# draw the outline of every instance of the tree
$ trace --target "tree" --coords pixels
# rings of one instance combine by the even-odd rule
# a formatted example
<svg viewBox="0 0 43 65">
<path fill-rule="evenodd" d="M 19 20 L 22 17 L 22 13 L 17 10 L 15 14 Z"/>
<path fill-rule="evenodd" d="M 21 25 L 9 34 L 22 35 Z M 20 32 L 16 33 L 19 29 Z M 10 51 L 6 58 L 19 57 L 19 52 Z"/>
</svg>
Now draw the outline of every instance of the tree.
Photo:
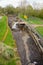
<svg viewBox="0 0 43 65">
<path fill-rule="evenodd" d="M 5 10 L 6 14 L 14 14 L 14 9 L 16 9 L 12 6 L 10 5 L 6 7 Z"/>
</svg>

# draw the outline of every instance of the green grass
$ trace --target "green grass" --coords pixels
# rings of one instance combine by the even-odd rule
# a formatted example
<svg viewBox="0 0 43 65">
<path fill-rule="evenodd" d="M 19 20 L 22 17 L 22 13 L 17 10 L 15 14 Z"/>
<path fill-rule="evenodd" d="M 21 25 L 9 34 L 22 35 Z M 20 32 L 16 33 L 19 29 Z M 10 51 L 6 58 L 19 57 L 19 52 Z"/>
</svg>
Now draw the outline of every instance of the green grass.
<svg viewBox="0 0 43 65">
<path fill-rule="evenodd" d="M 4 15 L 0 21 L 0 40 L 1 42 L 3 38 L 7 29 L 7 17 L 5 16 Z M 14 42 L 15 43 L 13 39 L 11 31 L 9 27 L 8 28 L 8 33 L 6 38 L 4 42 L 4 43 L 10 46 L 14 46 Z"/>
<path fill-rule="evenodd" d="M 26 19 L 24 19 L 23 15 L 18 16 L 25 21 L 30 24 L 43 24 L 43 20 L 39 18 L 35 17 L 30 17 Z"/>
<path fill-rule="evenodd" d="M 14 46 L 15 42 L 14 42 L 12 34 L 10 28 L 8 26 L 8 33 L 6 38 L 4 42 L 5 43 L 10 46 Z"/>
<path fill-rule="evenodd" d="M 9 60 L 3 58 L 5 57 L 0 56 L 0 65 L 16 65 L 16 60 L 15 62 L 14 58 L 13 58 Z"/>
<path fill-rule="evenodd" d="M 6 19 L 6 16 L 3 16 L 1 20 L 0 18 L 0 41 L 1 41 L 6 31 L 7 26 L 6 21 L 7 17 Z"/>
<path fill-rule="evenodd" d="M 28 23 L 33 24 L 43 24 L 43 20 L 39 18 L 35 17 L 30 17 L 27 19 Z"/>
<path fill-rule="evenodd" d="M 40 26 L 41 27 L 36 27 L 36 31 L 38 31 L 38 32 L 43 38 L 43 25 L 42 27 Z"/>
<path fill-rule="evenodd" d="M 0 49 L 2 48 L 2 50 L 4 49 L 4 51 L 3 52 L 1 52 L 1 54 L 0 54 L 0 65 L 16 65 L 16 61 L 15 60 L 14 54 L 16 54 L 14 53 L 14 50 L 8 47 L 8 48 L 7 45 L 1 42 L 0 43 L 1 48 Z M 0 50 L 1 51 L 1 50 Z"/>
</svg>

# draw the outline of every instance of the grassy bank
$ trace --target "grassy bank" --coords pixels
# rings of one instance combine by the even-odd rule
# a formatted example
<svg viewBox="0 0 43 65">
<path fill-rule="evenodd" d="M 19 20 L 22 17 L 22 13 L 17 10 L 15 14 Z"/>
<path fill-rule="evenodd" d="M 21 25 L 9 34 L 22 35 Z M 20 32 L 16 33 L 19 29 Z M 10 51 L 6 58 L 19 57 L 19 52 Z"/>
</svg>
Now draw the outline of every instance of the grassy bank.
<svg viewBox="0 0 43 65">
<path fill-rule="evenodd" d="M 0 19 L 0 41 L 2 41 L 2 39 L 6 31 L 7 26 L 6 22 L 7 18 L 6 16 L 2 16 L 2 19 Z"/>
<path fill-rule="evenodd" d="M 0 18 L 0 41 L 2 41 L 4 40 L 2 40 L 5 35 L 7 31 L 8 28 L 8 32 L 4 41 L 5 45 L 6 44 L 12 46 L 14 46 L 14 42 L 15 43 L 13 39 L 12 34 L 10 29 L 7 25 L 7 17 L 5 16 L 3 16 L 1 20 Z"/>
<path fill-rule="evenodd" d="M 23 20 L 30 24 L 39 24 L 37 25 L 42 24 L 43 24 L 43 19 L 42 19 L 35 17 L 28 17 L 26 20 L 23 15 L 18 16 Z"/>
<path fill-rule="evenodd" d="M 0 19 L 0 41 L 3 42 L 3 44 L 7 45 L 9 47 L 12 49 L 13 48 L 13 51 L 14 49 L 17 49 L 17 46 L 16 46 L 15 40 L 13 38 L 11 30 L 8 25 L 7 16 L 2 16 L 2 18 Z M 14 57 L 10 59 L 7 59 L 5 57 L 7 57 L 10 58 L 8 57 L 9 55 L 8 54 L 10 54 L 11 57 L 11 54 L 13 54 L 12 52 L 10 52 L 10 50 L 9 51 L 7 49 L 6 52 L 4 51 L 5 52 L 0 55 L 0 65 L 19 65 L 17 64 L 18 61 L 20 62 L 20 57 L 19 57 L 17 50 L 14 51 Z M 4 47 L 3 46 L 0 46 L 0 49 L 2 47 L 3 50 L 5 46 Z M 3 54 L 4 56 L 2 56 Z M 6 53 L 4 54 L 4 53 Z M 7 54 L 7 53 L 9 53 Z M 8 31 L 7 30 L 8 30 Z M 1 51 L 2 52 L 2 51 Z M 18 59 L 19 59 L 19 60 Z"/>
<path fill-rule="evenodd" d="M 41 27 L 42 26 L 38 27 L 35 28 L 38 33 L 43 37 L 43 26 Z"/>
</svg>

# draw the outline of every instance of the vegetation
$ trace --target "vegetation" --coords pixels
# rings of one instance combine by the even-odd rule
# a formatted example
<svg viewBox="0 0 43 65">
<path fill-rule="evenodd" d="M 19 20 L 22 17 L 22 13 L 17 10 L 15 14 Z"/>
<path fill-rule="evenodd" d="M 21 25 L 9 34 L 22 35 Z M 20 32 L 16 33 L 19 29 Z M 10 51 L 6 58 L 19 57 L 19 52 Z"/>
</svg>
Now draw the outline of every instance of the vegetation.
<svg viewBox="0 0 43 65">
<path fill-rule="evenodd" d="M 25 19 L 23 15 L 19 15 L 20 18 L 30 24 L 39 24 L 37 25 L 41 24 L 39 25 L 43 24 L 43 19 L 42 19 L 35 17 L 30 17 L 26 19 L 26 17 Z"/>
<path fill-rule="evenodd" d="M 0 65 L 14 65 L 12 64 L 16 65 L 16 61 L 14 59 L 14 50 L 8 46 L 1 42 L 0 43 L 0 53 L 1 51 L 0 58 Z"/>
<path fill-rule="evenodd" d="M 23 6 L 22 6 L 15 8 L 12 6 L 11 5 L 4 8 L 0 7 L 0 15 L 5 15 L 3 14 L 10 15 L 8 14 L 16 15 L 21 14 L 19 15 L 23 14 L 21 15 L 27 15 L 28 17 L 33 16 L 34 17 L 43 18 L 43 9 L 37 10 L 39 9 L 33 9 L 31 5 L 29 5 L 25 7 L 24 8 L 24 3 Z"/>
<path fill-rule="evenodd" d="M 36 29 L 41 36 L 43 37 L 43 26 L 39 26 L 41 27 L 36 27 Z"/>
<path fill-rule="evenodd" d="M 5 44 L 12 46 L 14 46 L 14 42 L 15 43 L 13 39 L 12 34 L 10 29 L 7 25 L 7 17 L 5 16 L 3 16 L 1 20 L 0 18 L 0 41 L 3 41 L 4 36 L 8 28 L 8 33 L 6 39 L 4 41 Z"/>
<path fill-rule="evenodd" d="M 14 59 L 7 60 L 5 59 L 1 56 L 0 57 L 0 65 L 16 65 L 16 63 Z"/>
<path fill-rule="evenodd" d="M 29 21 L 27 22 L 30 22 L 32 24 L 39 24 L 37 25 L 42 24 L 43 24 L 43 20 L 39 18 L 35 17 L 29 17 L 28 19 Z"/>
<path fill-rule="evenodd" d="M 6 44 L 10 46 L 13 46 L 14 48 L 15 41 L 13 39 L 11 31 L 9 27 L 8 28 L 8 33 L 4 42 Z"/>
<path fill-rule="evenodd" d="M 7 21 L 6 18 L 7 20 L 6 16 L 2 16 L 2 19 L 0 19 L 0 41 L 2 41 L 2 39 L 6 31 L 7 26 L 6 21 Z"/>
</svg>

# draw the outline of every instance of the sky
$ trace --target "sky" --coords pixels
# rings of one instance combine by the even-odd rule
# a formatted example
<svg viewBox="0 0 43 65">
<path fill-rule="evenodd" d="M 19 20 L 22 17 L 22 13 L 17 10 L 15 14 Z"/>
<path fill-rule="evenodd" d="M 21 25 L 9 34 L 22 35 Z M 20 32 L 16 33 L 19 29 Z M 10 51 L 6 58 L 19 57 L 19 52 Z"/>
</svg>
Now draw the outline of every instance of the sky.
<svg viewBox="0 0 43 65">
<path fill-rule="evenodd" d="M 0 0 L 0 6 L 5 7 L 8 5 L 14 5 L 12 6 L 17 7 L 20 3 L 21 0 Z M 43 0 L 27 0 L 27 2 L 30 2 L 28 3 L 33 4 L 33 2 L 42 3 L 43 3 Z"/>
</svg>

